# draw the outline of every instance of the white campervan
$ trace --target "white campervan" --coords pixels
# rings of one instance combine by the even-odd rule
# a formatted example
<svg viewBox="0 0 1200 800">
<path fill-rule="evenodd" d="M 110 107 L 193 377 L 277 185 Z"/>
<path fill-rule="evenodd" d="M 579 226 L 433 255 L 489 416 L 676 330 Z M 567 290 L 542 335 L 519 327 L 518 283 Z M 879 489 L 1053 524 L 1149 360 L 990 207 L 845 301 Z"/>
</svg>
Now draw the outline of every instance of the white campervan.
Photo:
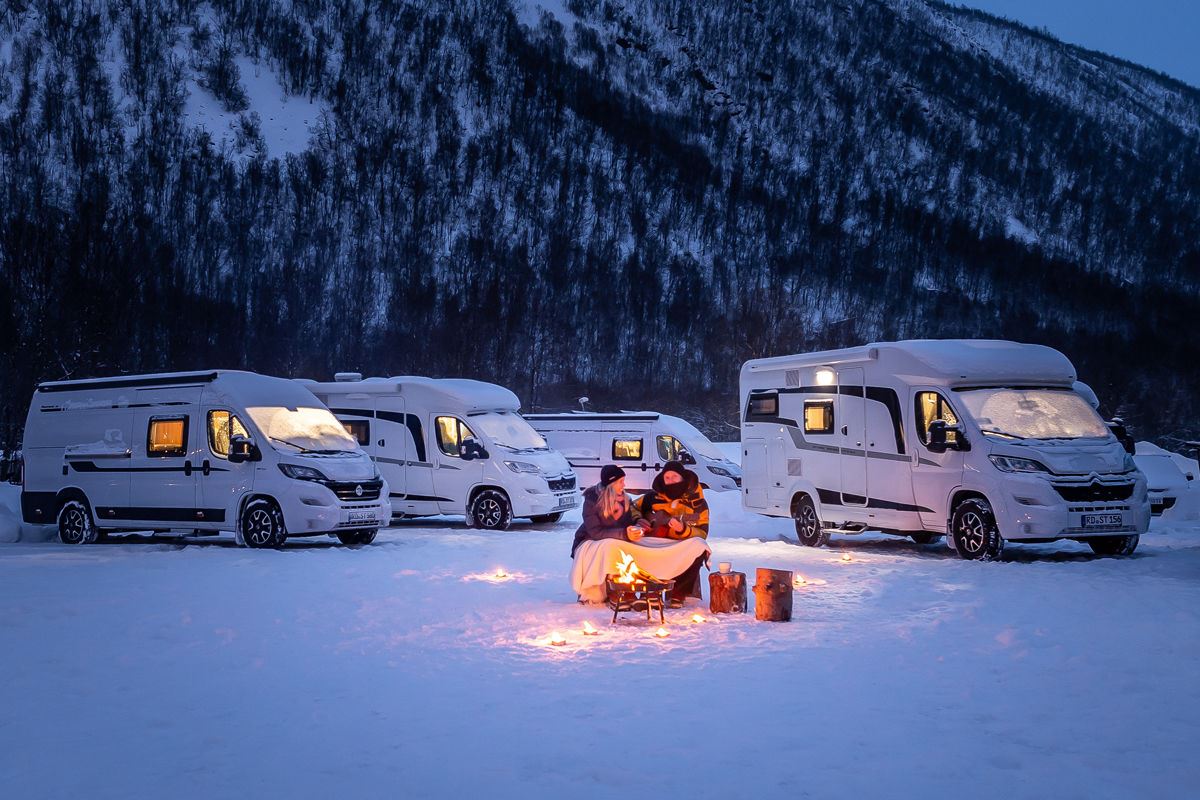
<svg viewBox="0 0 1200 800">
<path fill-rule="evenodd" d="M 909 536 L 924 544 L 943 536 L 963 558 L 998 558 L 1005 540 L 1039 542 L 1066 538 L 1086 541 L 1097 554 L 1131 554 L 1151 517 L 1145 479 L 1105 421 L 1072 388 L 1076 370 L 1065 356 L 1049 347 L 985 340 L 883 342 L 855 348 L 749 361 L 741 368 L 741 392 L 744 508 L 768 515 L 794 518 L 800 542 L 814 546 L 825 543 L 830 532 L 851 533 L 873 530 Z"/>
<path fill-rule="evenodd" d="M 23 518 L 29 524 L 57 523 L 63 543 L 91 543 L 111 531 L 184 531 L 201 535 L 233 530 L 238 543 L 253 547 L 281 546 L 287 537 L 329 534 L 348 544 L 367 544 L 390 519 L 386 486 L 372 462 L 325 407 L 308 390 L 292 381 L 244 372 L 219 370 L 42 383 L 33 396 L 24 433 Z"/>
<path fill-rule="evenodd" d="M 526 517 L 537 523 L 558 521 L 564 511 L 577 507 L 580 501 L 576 477 L 563 455 L 549 448 L 543 438 L 519 415 L 520 403 L 515 393 L 494 384 L 464 379 L 435 379 L 411 376 L 363 379 L 359 373 L 339 373 L 331 383 L 303 382 L 322 399 L 379 466 L 391 486 L 392 513 L 398 517 L 464 513 L 470 526 L 506 530 L 514 517 Z"/>
<path fill-rule="evenodd" d="M 677 460 L 693 468 L 705 488 L 717 490 L 737 490 L 741 483 L 741 468 L 725 457 L 707 437 L 688 422 L 677 417 L 651 412 L 622 412 L 608 413 L 568 412 L 525 415 L 525 419 L 556 449 L 563 453 L 586 487 L 598 482 L 601 468 L 608 463 L 617 464 L 626 471 L 626 486 L 634 493 L 648 491 L 656 474 L 668 461 Z"/>
</svg>

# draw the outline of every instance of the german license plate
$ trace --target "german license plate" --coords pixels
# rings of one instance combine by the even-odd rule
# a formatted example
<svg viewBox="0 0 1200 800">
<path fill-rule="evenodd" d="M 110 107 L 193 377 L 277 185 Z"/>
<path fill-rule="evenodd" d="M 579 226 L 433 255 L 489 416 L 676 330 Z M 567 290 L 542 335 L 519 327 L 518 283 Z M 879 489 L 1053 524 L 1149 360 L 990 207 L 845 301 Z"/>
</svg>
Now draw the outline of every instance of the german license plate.
<svg viewBox="0 0 1200 800">
<path fill-rule="evenodd" d="M 1124 522 L 1121 514 L 1084 514 L 1082 517 L 1082 526 L 1085 528 L 1119 526 Z"/>
<path fill-rule="evenodd" d="M 350 511 L 349 513 L 348 522 L 352 523 L 373 522 L 375 521 L 375 515 L 373 511 Z"/>
<path fill-rule="evenodd" d="M 573 508 L 577 505 L 577 498 L 573 496 L 559 497 L 556 507 L 557 510 Z"/>
</svg>

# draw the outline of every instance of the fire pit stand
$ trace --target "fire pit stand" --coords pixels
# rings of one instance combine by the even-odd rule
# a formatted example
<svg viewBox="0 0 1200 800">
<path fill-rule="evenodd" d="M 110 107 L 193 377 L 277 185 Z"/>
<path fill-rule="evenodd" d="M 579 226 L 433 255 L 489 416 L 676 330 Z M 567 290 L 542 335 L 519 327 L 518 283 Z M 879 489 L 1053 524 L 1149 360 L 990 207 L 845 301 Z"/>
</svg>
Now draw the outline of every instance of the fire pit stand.
<svg viewBox="0 0 1200 800">
<path fill-rule="evenodd" d="M 613 611 L 613 624 L 620 613 L 645 611 L 647 621 L 652 621 L 652 610 L 658 610 L 661 622 L 665 623 L 665 608 L 668 602 L 668 594 L 674 587 L 676 581 L 637 580 L 632 583 L 618 582 L 616 575 L 607 575 L 606 582 L 607 604 Z"/>
</svg>

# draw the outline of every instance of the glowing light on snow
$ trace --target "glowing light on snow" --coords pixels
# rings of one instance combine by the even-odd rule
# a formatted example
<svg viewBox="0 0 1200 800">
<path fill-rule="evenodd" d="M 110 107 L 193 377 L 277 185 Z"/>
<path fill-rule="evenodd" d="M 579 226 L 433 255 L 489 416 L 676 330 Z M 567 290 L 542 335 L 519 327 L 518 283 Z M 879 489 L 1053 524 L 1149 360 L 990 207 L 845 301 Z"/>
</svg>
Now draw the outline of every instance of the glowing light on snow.
<svg viewBox="0 0 1200 800">
<path fill-rule="evenodd" d="M 594 636 L 599 634 L 599 631 L 588 621 L 584 621 L 582 630 L 584 635 Z"/>
<path fill-rule="evenodd" d="M 832 369 L 823 368 L 817 370 L 815 374 L 816 385 L 825 386 L 833 385 L 835 380 L 835 374 Z"/>
<path fill-rule="evenodd" d="M 664 627 L 660 627 L 653 635 L 657 638 L 666 638 L 671 635 L 669 631 Z"/>
<path fill-rule="evenodd" d="M 502 568 L 498 568 L 494 574 L 494 577 L 498 580 L 503 580 L 509 577 L 508 573 Z"/>
<path fill-rule="evenodd" d="M 566 639 L 557 631 L 552 631 L 549 640 L 549 644 L 553 646 L 562 646 L 566 644 Z"/>
<path fill-rule="evenodd" d="M 848 563 L 853 561 L 852 556 L 848 553 L 842 555 L 841 560 L 843 562 Z"/>
<path fill-rule="evenodd" d="M 703 623 L 707 621 L 703 615 L 699 614 L 695 614 L 691 616 L 692 623 Z"/>
</svg>

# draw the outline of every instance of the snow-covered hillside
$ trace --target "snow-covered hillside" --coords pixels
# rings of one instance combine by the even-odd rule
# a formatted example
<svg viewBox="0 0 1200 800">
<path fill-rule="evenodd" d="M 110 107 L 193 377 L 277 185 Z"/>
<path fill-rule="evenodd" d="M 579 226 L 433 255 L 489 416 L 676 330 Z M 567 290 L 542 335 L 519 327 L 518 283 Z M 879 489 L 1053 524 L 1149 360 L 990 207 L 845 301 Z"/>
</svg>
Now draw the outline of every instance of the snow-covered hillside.
<svg viewBox="0 0 1200 800">
<path fill-rule="evenodd" d="M 690 622 L 696 607 L 669 613 L 670 638 L 661 641 L 632 615 L 611 627 L 608 612 L 577 606 L 567 580 L 572 521 L 490 535 L 434 520 L 385 531 L 373 546 L 352 550 L 319 542 L 289 544 L 283 552 L 243 551 L 230 541 L 186 546 L 126 540 L 74 549 L 51 543 L 0 546 L 0 743 L 0 774 L 13 797 L 354 797 L 627 798 L 650 790 L 688 797 L 863 797 L 1084 798 L 1185 797 L 1200 780 L 1193 736 L 1200 703 L 1194 668 L 1200 653 L 1200 528 L 1155 528 L 1132 559 L 1097 559 L 1081 545 L 1010 547 L 1004 563 L 962 562 L 938 547 L 878 536 L 839 539 L 819 551 L 796 546 L 787 521 L 744 515 L 734 494 L 713 495 L 713 557 L 748 573 L 761 565 L 795 570 L 810 581 L 795 594 L 796 619 L 786 624 L 756 623 L 751 615 Z M 579 634 L 585 619 L 601 629 L 598 638 Z M 565 647 L 546 644 L 552 629 L 566 635 Z M 511 579 L 488 580 L 502 566 Z"/>
</svg>

